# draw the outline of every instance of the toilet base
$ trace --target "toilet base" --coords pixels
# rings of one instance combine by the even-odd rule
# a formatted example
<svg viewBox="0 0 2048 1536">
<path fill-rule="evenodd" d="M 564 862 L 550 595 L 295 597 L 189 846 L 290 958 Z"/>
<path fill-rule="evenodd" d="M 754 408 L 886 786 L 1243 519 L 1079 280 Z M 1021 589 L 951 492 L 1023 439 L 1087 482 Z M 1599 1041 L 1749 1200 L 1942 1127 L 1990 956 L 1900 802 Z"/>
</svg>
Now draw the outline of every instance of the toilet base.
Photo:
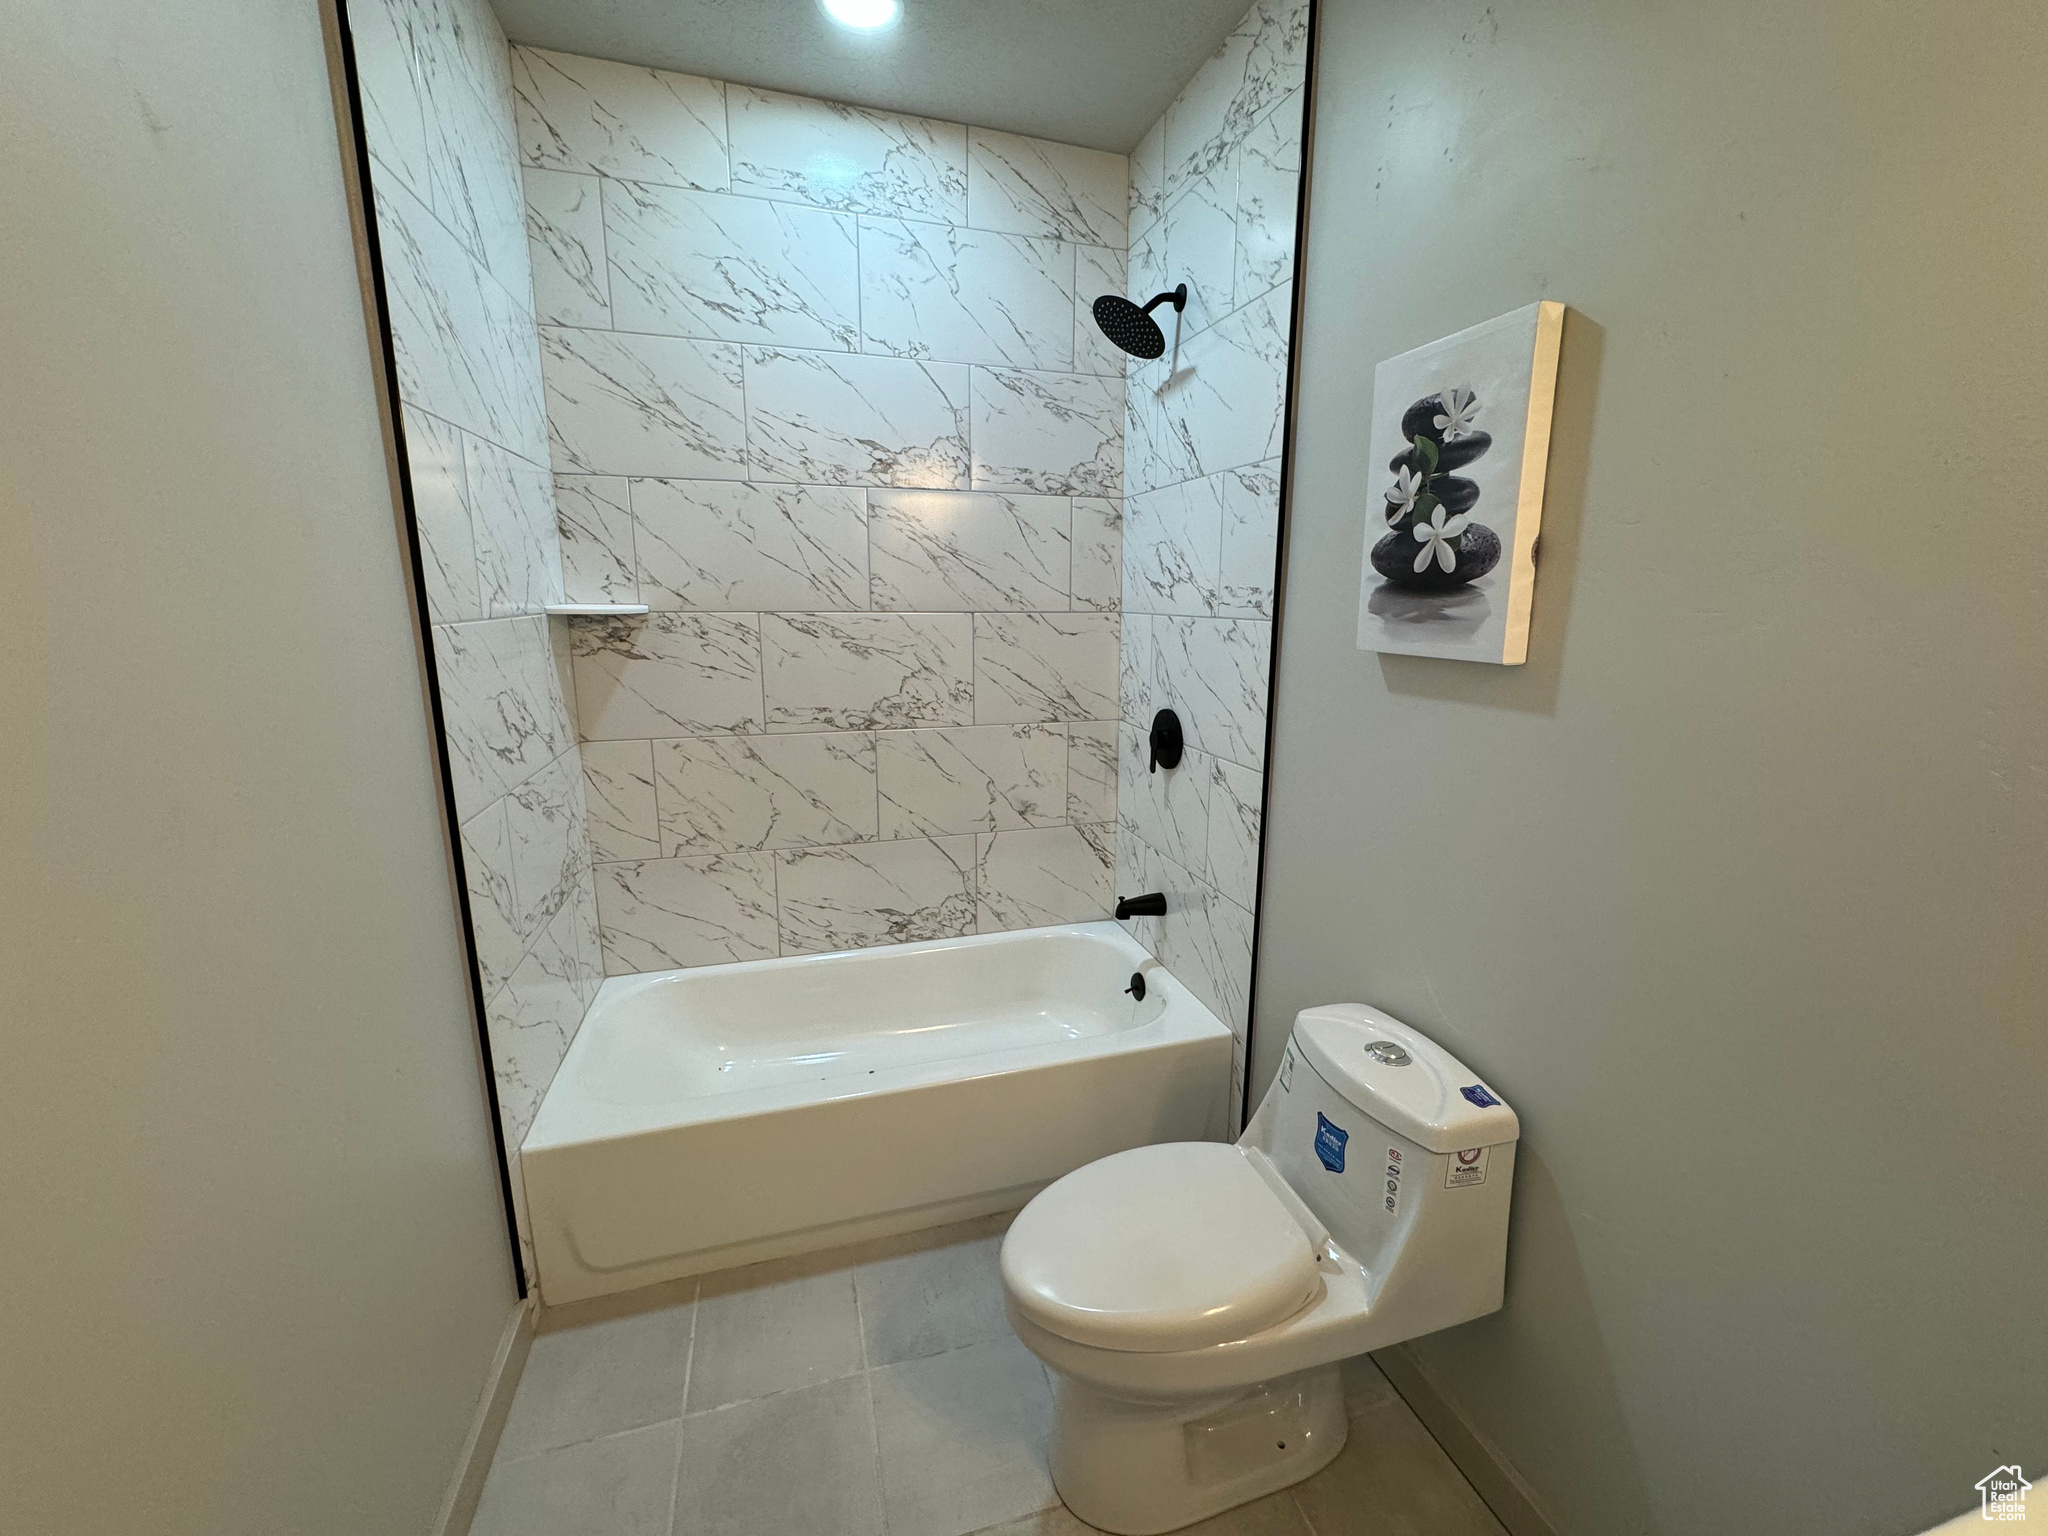
<svg viewBox="0 0 2048 1536">
<path fill-rule="evenodd" d="M 1347 1424 L 1338 1367 L 1334 1362 L 1235 1393 L 1190 1400 L 1144 1401 L 1113 1397 L 1056 1372 L 1057 1386 L 1050 1463 L 1053 1482 L 1068 1508 L 1083 1521 L 1119 1536 L 1160 1536 L 1309 1477 L 1333 1460 L 1345 1443 Z"/>
</svg>

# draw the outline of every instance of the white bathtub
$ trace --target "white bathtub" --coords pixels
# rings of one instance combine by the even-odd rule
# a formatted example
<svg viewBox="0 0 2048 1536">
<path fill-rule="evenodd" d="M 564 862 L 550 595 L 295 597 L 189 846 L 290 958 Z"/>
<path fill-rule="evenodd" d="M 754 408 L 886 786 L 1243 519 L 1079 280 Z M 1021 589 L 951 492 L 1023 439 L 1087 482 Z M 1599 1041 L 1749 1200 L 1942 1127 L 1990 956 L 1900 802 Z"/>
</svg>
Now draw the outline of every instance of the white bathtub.
<svg viewBox="0 0 2048 1536">
<path fill-rule="evenodd" d="M 745 1262 L 948 1222 L 1019 1205 L 1045 1183 L 1087 1162 L 1141 1143 L 1223 1137 L 1232 1045 L 1226 1026 L 1115 924 L 1104 922 L 607 979 L 550 1087 L 522 1147 L 523 1174 L 543 1298 L 552 1305 Z M 1125 993 L 1135 972 L 1147 980 L 1142 1002 Z"/>
</svg>

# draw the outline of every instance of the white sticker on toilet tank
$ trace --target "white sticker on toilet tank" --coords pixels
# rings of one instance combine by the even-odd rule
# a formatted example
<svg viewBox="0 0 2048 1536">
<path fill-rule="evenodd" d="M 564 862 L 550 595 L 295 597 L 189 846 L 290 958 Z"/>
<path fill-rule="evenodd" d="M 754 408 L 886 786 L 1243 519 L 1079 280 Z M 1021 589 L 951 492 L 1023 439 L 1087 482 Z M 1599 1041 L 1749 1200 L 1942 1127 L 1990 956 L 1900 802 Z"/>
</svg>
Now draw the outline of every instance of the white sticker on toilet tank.
<svg viewBox="0 0 2048 1536">
<path fill-rule="evenodd" d="M 1447 1163 L 1446 1188 L 1457 1188 L 1483 1184 L 1486 1177 L 1490 1148 L 1480 1147 L 1455 1152 Z"/>
</svg>

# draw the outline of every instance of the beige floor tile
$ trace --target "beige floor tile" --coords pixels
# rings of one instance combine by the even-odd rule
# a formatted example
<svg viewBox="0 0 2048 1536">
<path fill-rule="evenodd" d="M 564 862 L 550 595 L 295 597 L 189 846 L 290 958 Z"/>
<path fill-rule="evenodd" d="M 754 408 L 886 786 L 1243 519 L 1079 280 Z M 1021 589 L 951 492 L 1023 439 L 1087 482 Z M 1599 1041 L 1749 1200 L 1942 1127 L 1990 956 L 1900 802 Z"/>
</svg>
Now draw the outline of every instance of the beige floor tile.
<svg viewBox="0 0 2048 1536">
<path fill-rule="evenodd" d="M 679 1421 L 672 1421 L 493 1464 L 470 1536 L 668 1536 Z"/>
<path fill-rule="evenodd" d="M 998 1263 L 1001 1236 L 989 1236 L 874 1260 L 855 1269 L 854 1277 L 869 1365 L 887 1365 L 1009 1336 Z"/>
<path fill-rule="evenodd" d="M 1287 1491 L 1279 1492 L 1182 1529 L 1173 1536 L 1314 1536 Z M 1101 1536 L 1097 1528 L 1078 1519 L 1062 1505 L 979 1532 L 974 1536 Z"/>
<path fill-rule="evenodd" d="M 818 1259 L 777 1261 L 704 1277 L 697 1304 L 697 1329 L 686 1410 L 694 1413 L 833 1380 L 859 1372 L 863 1364 L 859 1325 L 851 1273 L 843 1268 L 821 1268 Z"/>
<path fill-rule="evenodd" d="M 1398 1394 L 1370 1356 L 1361 1355 L 1342 1362 L 1340 1367 L 1347 1417 L 1355 1419 L 1373 1408 L 1398 1399 Z"/>
<path fill-rule="evenodd" d="M 1015 1339 L 1001 1339 L 870 1371 L 884 1496 L 890 1536 L 959 1536 L 1051 1506 L 1056 1500 L 1045 1464 L 1051 1412 L 1051 1393 L 1037 1360 Z"/>
<path fill-rule="evenodd" d="M 1291 1491 L 1317 1536 L 1505 1536 L 1504 1530 L 1406 1404 L 1397 1398 L 1368 1410 L 1350 1423 L 1347 1445 L 1333 1464 Z"/>
<path fill-rule="evenodd" d="M 508 1460 L 680 1416 L 690 1359 L 693 1311 L 686 1303 L 540 1334 L 533 1343 L 499 1447 L 498 1457 Z"/>
<path fill-rule="evenodd" d="M 683 1421 L 675 1507 L 674 1536 L 767 1536 L 771 1533 L 812 1536 L 881 1536 L 883 1525 L 878 1491 L 873 1422 L 866 1378 L 858 1375 L 696 1415 Z"/>
</svg>

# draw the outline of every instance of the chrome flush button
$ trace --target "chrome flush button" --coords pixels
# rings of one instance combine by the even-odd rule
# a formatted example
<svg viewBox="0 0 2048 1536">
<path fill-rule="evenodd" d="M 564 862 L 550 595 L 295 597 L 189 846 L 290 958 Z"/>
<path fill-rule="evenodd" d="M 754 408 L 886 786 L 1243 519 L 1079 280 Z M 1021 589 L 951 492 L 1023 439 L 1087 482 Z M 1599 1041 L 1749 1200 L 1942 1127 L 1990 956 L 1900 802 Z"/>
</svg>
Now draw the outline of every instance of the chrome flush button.
<svg viewBox="0 0 2048 1536">
<path fill-rule="evenodd" d="M 1366 1054 L 1383 1065 L 1396 1066 L 1404 1066 L 1410 1064 L 1412 1059 L 1409 1053 L 1400 1045 L 1392 1041 L 1381 1040 L 1365 1047 Z"/>
</svg>

